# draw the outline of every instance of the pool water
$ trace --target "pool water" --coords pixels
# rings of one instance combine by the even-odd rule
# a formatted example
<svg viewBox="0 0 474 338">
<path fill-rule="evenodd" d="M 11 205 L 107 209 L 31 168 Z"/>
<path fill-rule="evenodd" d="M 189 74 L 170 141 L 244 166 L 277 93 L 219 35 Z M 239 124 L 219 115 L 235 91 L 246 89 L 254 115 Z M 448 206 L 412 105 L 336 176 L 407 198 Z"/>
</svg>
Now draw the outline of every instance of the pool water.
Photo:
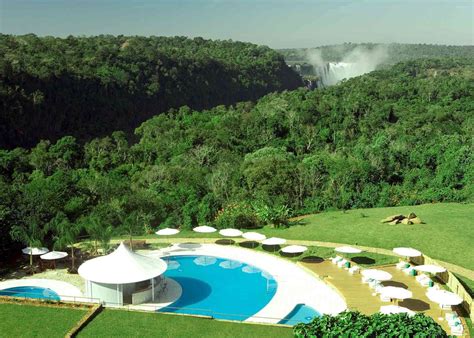
<svg viewBox="0 0 474 338">
<path fill-rule="evenodd" d="M 314 317 L 319 317 L 322 315 L 313 308 L 304 304 L 298 304 L 286 317 L 286 318 L 280 321 L 279 324 L 295 325 L 299 323 L 308 323 L 312 321 Z"/>
<path fill-rule="evenodd" d="M 182 286 L 182 296 L 175 302 L 159 311 L 211 316 L 220 319 L 244 320 L 250 317 L 266 306 L 275 294 L 277 289 L 277 282 L 270 274 L 255 267 L 238 261 L 207 256 L 173 256 L 165 258 L 169 266 L 164 276 L 173 279 Z"/>
<path fill-rule="evenodd" d="M 59 301 L 60 299 L 59 295 L 51 289 L 47 288 L 38 287 L 32 286 L 20 286 L 18 287 L 14 287 L 0 290 L 0 296 L 4 296 L 23 297 L 38 299 L 46 299 Z"/>
</svg>

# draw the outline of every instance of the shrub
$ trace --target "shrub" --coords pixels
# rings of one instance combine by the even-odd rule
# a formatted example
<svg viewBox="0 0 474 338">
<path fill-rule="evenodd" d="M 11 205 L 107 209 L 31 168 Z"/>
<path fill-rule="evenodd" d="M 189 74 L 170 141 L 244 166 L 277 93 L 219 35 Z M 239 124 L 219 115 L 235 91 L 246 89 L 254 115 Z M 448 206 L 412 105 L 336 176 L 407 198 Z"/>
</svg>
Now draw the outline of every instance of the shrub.
<svg viewBox="0 0 474 338">
<path fill-rule="evenodd" d="M 290 210 L 286 205 L 282 205 L 274 207 L 271 207 L 265 204 L 261 203 L 254 203 L 253 206 L 256 214 L 264 224 L 271 224 L 277 227 L 284 226 L 288 225 L 288 221 Z"/>
<path fill-rule="evenodd" d="M 401 314 L 385 315 L 379 313 L 367 316 L 358 312 L 347 311 L 335 316 L 326 315 L 314 318 L 313 321 L 307 324 L 301 323 L 294 326 L 294 335 L 299 338 L 308 337 L 407 337 L 447 337 L 445 331 L 432 318 L 420 313 L 411 317 L 406 314 Z"/>
<path fill-rule="evenodd" d="M 221 229 L 224 228 L 235 228 L 239 229 L 244 228 L 256 228 L 260 226 L 260 220 L 256 213 L 254 209 L 250 204 L 243 202 L 239 202 L 237 203 L 232 203 L 223 208 L 224 209 L 219 210 L 214 220 L 216 227 Z"/>
</svg>

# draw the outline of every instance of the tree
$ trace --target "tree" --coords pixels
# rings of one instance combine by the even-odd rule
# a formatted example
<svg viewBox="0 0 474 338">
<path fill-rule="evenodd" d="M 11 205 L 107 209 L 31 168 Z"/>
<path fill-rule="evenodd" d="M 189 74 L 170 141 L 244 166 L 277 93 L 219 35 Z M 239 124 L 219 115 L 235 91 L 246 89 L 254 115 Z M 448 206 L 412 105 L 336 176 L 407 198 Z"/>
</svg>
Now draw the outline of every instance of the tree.
<svg viewBox="0 0 474 338">
<path fill-rule="evenodd" d="M 64 213 L 60 212 L 50 221 L 49 226 L 53 233 L 54 249 L 60 249 L 70 247 L 71 253 L 71 272 L 75 272 L 75 256 L 74 245 L 77 241 L 78 237 L 81 232 L 83 224 L 79 222 L 71 222 Z"/>
</svg>

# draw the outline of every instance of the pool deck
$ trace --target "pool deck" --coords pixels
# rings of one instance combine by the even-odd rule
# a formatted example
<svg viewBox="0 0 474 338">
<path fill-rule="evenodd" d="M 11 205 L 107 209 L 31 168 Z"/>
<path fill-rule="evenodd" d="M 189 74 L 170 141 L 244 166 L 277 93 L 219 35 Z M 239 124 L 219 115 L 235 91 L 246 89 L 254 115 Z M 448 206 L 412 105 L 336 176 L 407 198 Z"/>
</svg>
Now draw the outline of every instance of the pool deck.
<svg viewBox="0 0 474 338">
<path fill-rule="evenodd" d="M 373 296 L 374 291 L 366 284 L 362 283 L 360 274 L 351 275 L 348 271 L 338 267 L 327 260 L 314 262 L 300 262 L 300 264 L 312 271 L 322 279 L 331 284 L 338 289 L 340 293 L 344 298 L 350 310 L 356 310 L 368 315 L 378 312 L 381 306 L 391 304 L 388 302 L 381 302 L 379 295 Z M 422 312 L 426 315 L 430 316 L 438 322 L 449 335 L 450 329 L 445 319 L 441 321 L 438 318 L 442 312 L 444 316 L 447 311 L 441 310 L 439 305 L 429 300 L 426 294 L 428 288 L 422 286 L 416 281 L 415 277 L 407 275 L 392 265 L 391 266 L 381 267 L 379 269 L 389 272 L 393 277 L 391 281 L 383 282 L 384 286 L 396 286 L 409 289 L 413 294 L 413 298 L 401 301 L 397 304 L 417 312 Z M 467 324 L 463 321 L 465 335 L 467 338 Z"/>
<path fill-rule="evenodd" d="M 256 267 L 272 275 L 278 284 L 277 292 L 266 306 L 245 321 L 251 322 L 270 323 L 277 323 L 291 312 L 297 304 L 306 304 L 321 313 L 336 314 L 346 309 L 346 304 L 340 294 L 312 273 L 294 263 L 270 254 L 262 253 L 254 250 L 237 247 L 212 244 L 176 244 L 167 248 L 141 253 L 153 257 L 165 257 L 171 255 L 205 255 L 236 260 Z"/>
</svg>

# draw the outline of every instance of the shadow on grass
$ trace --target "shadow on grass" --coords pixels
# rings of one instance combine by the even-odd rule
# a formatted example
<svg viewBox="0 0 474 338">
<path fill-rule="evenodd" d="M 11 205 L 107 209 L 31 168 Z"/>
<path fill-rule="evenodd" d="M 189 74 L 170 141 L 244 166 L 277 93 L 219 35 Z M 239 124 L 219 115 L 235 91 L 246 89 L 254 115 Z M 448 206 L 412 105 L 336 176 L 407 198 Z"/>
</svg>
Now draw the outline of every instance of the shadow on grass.
<svg viewBox="0 0 474 338">
<path fill-rule="evenodd" d="M 301 259 L 301 262 L 308 263 L 319 263 L 317 264 L 324 262 L 324 259 L 322 257 L 314 256 L 306 256 Z"/>
<path fill-rule="evenodd" d="M 351 261 L 357 264 L 372 265 L 376 263 L 376 261 L 372 258 L 367 257 L 363 256 L 357 256 L 351 258 Z"/>
<path fill-rule="evenodd" d="M 219 239 L 215 241 L 216 244 L 223 245 L 231 245 L 235 244 L 235 241 L 231 239 Z"/>
<path fill-rule="evenodd" d="M 276 252 L 280 250 L 281 248 L 281 246 L 279 245 L 262 245 L 262 249 L 265 251 L 270 252 Z"/>
<path fill-rule="evenodd" d="M 302 253 L 288 253 L 280 252 L 280 256 L 284 257 L 291 258 L 297 257 L 302 255 Z"/>
<path fill-rule="evenodd" d="M 398 305 L 404 307 L 405 307 L 413 311 L 425 311 L 429 309 L 430 309 L 430 304 L 418 299 L 406 299 L 404 300 L 399 302 Z"/>
<path fill-rule="evenodd" d="M 243 241 L 245 242 L 241 242 L 240 241 L 239 246 L 246 248 L 248 248 L 252 249 L 258 247 L 259 243 L 255 241 Z"/>
</svg>

